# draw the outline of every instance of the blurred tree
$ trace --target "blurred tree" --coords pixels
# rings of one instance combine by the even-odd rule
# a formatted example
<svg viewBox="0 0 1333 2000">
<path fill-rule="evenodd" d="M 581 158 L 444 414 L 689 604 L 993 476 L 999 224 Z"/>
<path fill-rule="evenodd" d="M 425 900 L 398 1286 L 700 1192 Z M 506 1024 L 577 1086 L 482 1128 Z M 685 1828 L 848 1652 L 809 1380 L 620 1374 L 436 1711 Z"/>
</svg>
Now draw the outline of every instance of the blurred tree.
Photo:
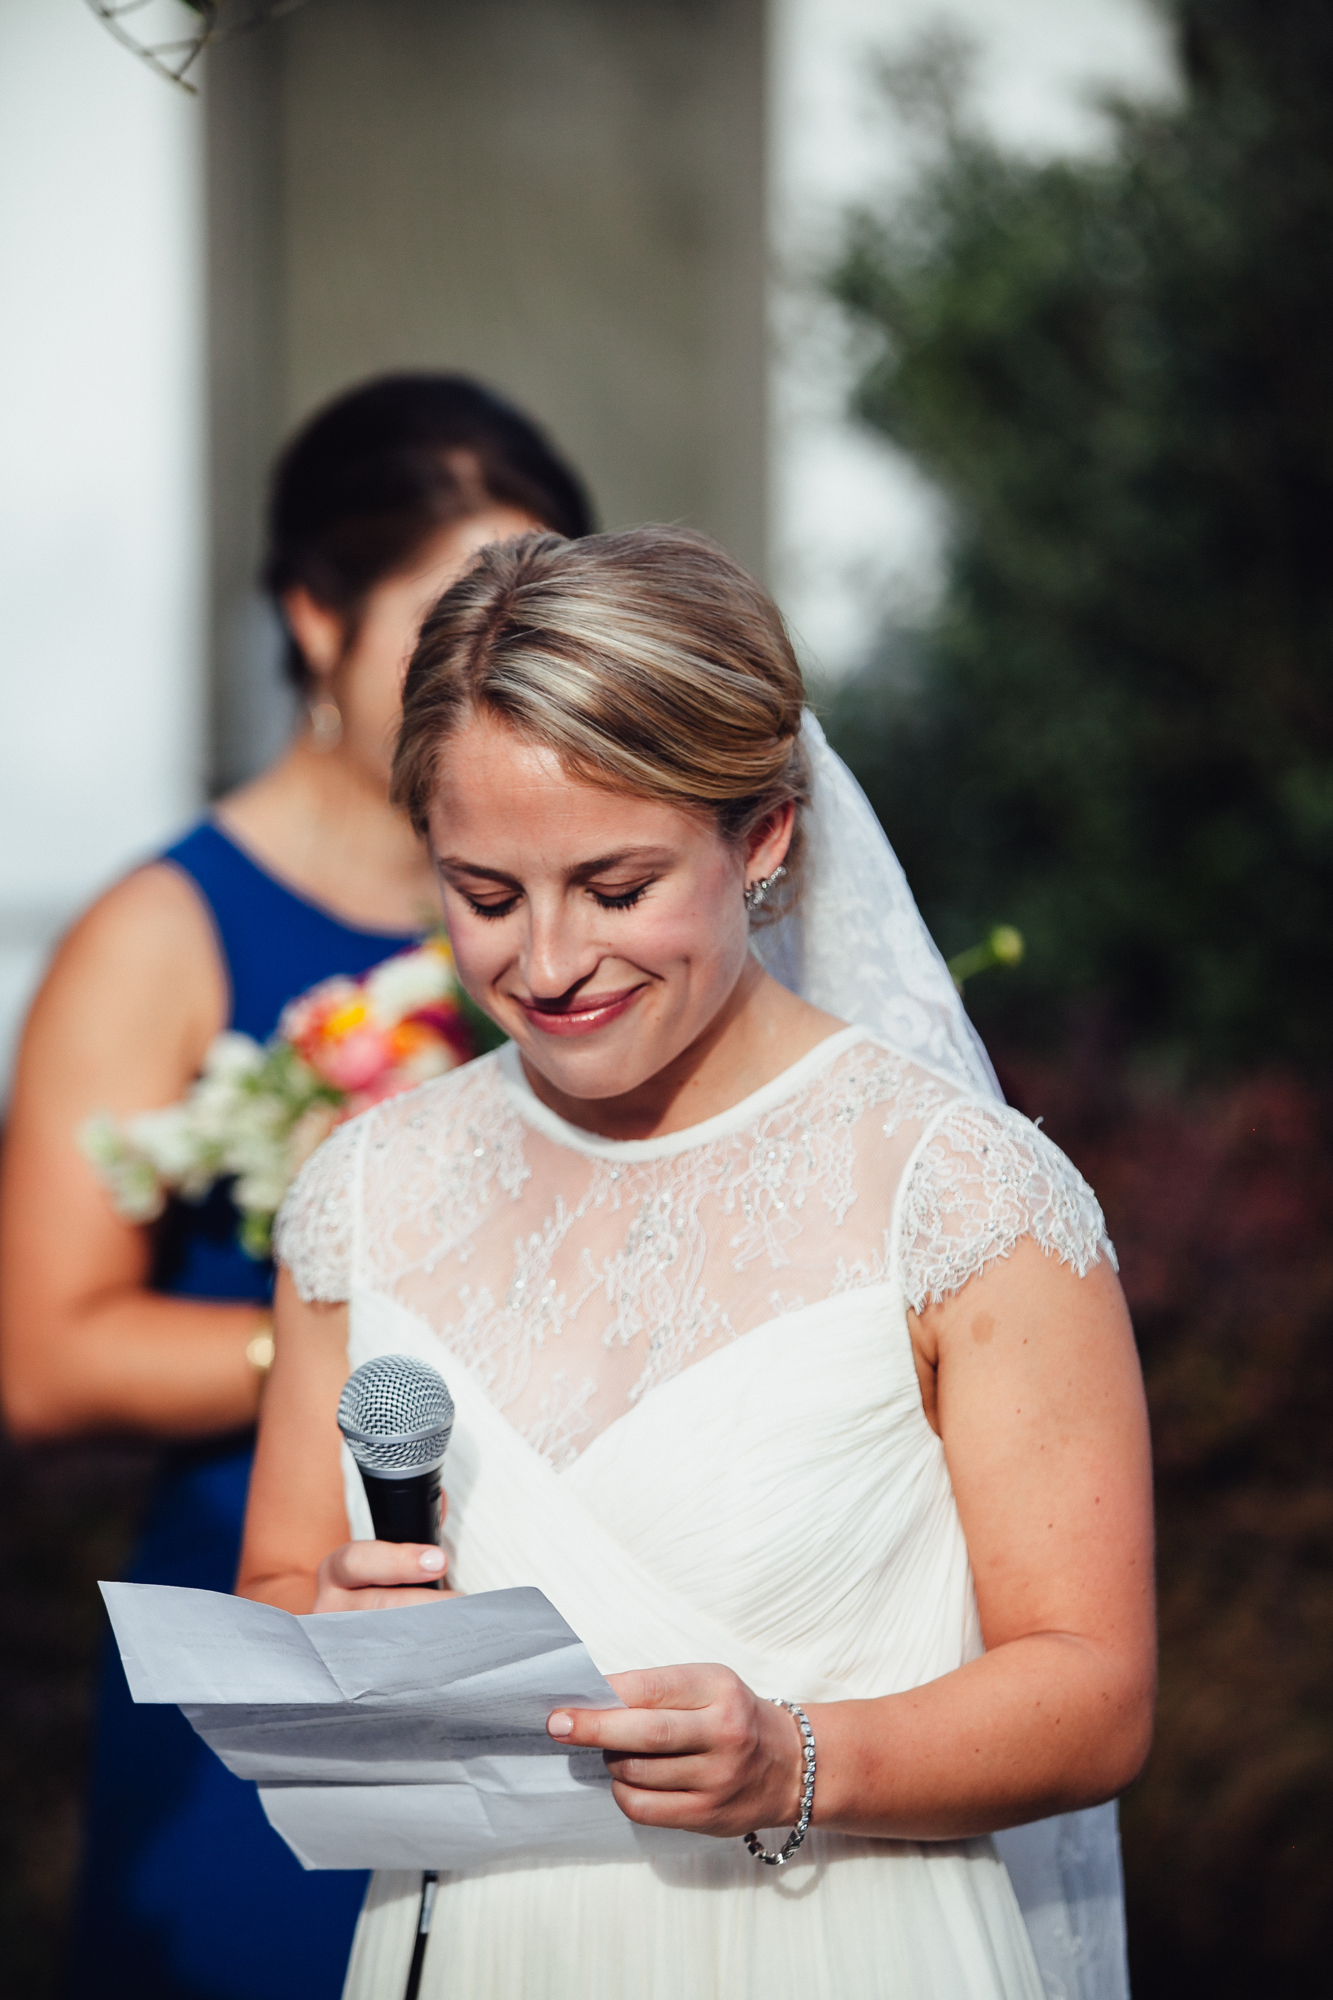
<svg viewBox="0 0 1333 2000">
<path fill-rule="evenodd" d="M 872 796 L 947 952 L 969 944 L 1000 918 L 1018 925 L 1029 944 L 1024 968 L 968 992 L 1006 1040 L 1048 1038 L 1072 1008 L 1101 1006 L 1131 1042 L 1213 1066 L 1277 1056 L 1326 1065 L 1333 830 L 1333 7 L 1319 0 L 1172 0 L 1185 88 L 1173 107 L 1113 106 L 1117 141 L 1108 160 L 1038 164 L 1004 155 L 967 123 L 956 52 L 943 43 L 888 76 L 895 96 L 934 117 L 935 150 L 909 203 L 855 215 L 833 288 L 871 344 L 856 409 L 926 469 L 952 502 L 954 535 L 947 594 L 927 630 L 887 635 L 877 660 L 831 699 L 829 723 Z"/>
</svg>

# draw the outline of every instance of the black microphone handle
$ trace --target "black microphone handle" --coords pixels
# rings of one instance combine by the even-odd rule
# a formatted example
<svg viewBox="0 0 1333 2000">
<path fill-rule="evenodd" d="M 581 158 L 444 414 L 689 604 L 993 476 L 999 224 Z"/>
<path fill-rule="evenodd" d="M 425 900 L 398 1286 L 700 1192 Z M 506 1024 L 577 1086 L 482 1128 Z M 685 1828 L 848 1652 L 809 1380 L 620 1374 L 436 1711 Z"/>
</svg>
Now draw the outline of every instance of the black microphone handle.
<svg viewBox="0 0 1333 2000">
<path fill-rule="evenodd" d="M 406 1477 L 385 1478 L 358 1467 L 367 1498 L 376 1539 L 393 1542 L 439 1543 L 442 1469 L 438 1466 Z M 437 1872 L 428 1870 L 423 1875 L 417 1930 L 403 2000 L 417 2000 L 433 1911 Z M 423 1582 L 423 1587 L 442 1590 L 443 1581 Z"/>
<path fill-rule="evenodd" d="M 376 1539 L 392 1542 L 438 1544 L 440 1536 L 441 1492 L 441 1465 L 399 1479 L 380 1476 L 358 1466 L 369 1509 Z M 426 1871 L 423 1875 L 417 1930 L 407 1976 L 404 2000 L 417 2000 L 431 1925 L 438 1872 Z M 443 1590 L 443 1580 L 423 1581 L 422 1587 Z"/>
<path fill-rule="evenodd" d="M 438 1544 L 440 1529 L 441 1489 L 441 1468 L 437 1466 L 405 1477 L 389 1478 L 359 1468 L 368 1503 L 376 1540 Z M 442 1588 L 437 1581 L 431 1587 Z"/>
</svg>

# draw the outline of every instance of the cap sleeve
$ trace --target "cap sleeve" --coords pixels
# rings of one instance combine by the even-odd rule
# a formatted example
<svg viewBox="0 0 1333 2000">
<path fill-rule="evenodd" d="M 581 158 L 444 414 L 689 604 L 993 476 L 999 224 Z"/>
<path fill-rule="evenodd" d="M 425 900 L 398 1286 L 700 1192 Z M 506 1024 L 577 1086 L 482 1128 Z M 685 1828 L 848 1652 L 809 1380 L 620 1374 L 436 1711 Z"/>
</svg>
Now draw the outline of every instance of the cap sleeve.
<svg viewBox="0 0 1333 2000">
<path fill-rule="evenodd" d="M 354 1232 L 354 1211 L 364 1119 L 358 1119 L 340 1126 L 314 1151 L 287 1192 L 274 1224 L 274 1257 L 288 1269 L 304 1302 L 344 1302 L 351 1294 Z"/>
<path fill-rule="evenodd" d="M 1044 1252 L 1083 1275 L 1104 1256 L 1118 1268 L 1096 1195 L 1063 1152 L 1032 1123 L 1012 1108 L 962 1100 L 949 1107 L 919 1151 L 904 1186 L 899 1232 L 904 1293 L 917 1311 L 952 1294 L 998 1259 L 1009 1255 L 1023 1237 L 1031 1237 Z"/>
</svg>

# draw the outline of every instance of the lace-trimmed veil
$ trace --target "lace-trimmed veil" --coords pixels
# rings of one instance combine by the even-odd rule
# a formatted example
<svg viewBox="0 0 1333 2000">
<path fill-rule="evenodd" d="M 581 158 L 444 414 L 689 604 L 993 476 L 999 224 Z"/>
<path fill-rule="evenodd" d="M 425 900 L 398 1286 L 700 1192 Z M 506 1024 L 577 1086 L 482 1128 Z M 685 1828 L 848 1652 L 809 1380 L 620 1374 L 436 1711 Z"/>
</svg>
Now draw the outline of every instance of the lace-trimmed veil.
<svg viewBox="0 0 1333 2000">
<path fill-rule="evenodd" d="M 817 720 L 806 710 L 802 733 L 813 780 L 812 804 L 806 819 L 805 889 L 797 908 L 779 923 L 755 932 L 754 948 L 764 965 L 781 983 L 823 1010 L 876 1031 L 968 1092 L 1004 1100 L 986 1051 L 967 1017 L 950 974 L 919 913 L 900 863 L 853 775 L 829 745 Z"/>
<path fill-rule="evenodd" d="M 863 792 L 808 710 L 802 732 L 813 781 L 802 900 L 782 922 L 756 932 L 752 947 L 766 968 L 791 990 L 832 1014 L 878 1031 L 907 1053 L 970 1092 L 1004 1102 L 992 1065 L 912 896 L 906 877 Z M 1128 2000 L 1122 1884 L 1116 1806 L 1110 1804 L 1013 1829 L 996 1837 L 1028 1926 L 1048 2000 Z"/>
</svg>

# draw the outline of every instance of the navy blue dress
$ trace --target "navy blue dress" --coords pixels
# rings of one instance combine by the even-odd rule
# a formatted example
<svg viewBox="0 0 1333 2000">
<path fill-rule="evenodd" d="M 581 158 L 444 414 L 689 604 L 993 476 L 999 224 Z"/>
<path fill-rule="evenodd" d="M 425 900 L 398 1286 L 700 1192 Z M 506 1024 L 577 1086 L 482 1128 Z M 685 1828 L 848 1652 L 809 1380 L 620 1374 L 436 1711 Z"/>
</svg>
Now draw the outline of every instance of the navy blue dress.
<svg viewBox="0 0 1333 2000">
<path fill-rule="evenodd" d="M 81 2000 L 338 2000 L 367 1875 L 304 1871 L 264 1818 L 254 1786 L 235 1779 L 197 1737 L 176 1707 L 134 1706 L 113 1646 L 102 1679 L 82 1881 L 73 1934 L 70 1992 Z M 231 987 L 230 1025 L 263 1041 L 272 1033 L 285 1002 L 334 973 L 358 975 L 418 939 L 351 929 L 273 878 L 216 826 L 206 820 L 163 856 L 188 875 L 211 913 Z M 153 1494 L 129 1579 L 230 1592 L 237 1565 L 254 1440 L 248 1432 L 169 1452 Z M 273 1268 L 247 1258 L 235 1239 L 236 1213 L 223 1190 L 200 1206 L 174 1204 L 159 1229 L 153 1287 L 172 1296 L 263 1303 L 272 1296 Z"/>
</svg>

